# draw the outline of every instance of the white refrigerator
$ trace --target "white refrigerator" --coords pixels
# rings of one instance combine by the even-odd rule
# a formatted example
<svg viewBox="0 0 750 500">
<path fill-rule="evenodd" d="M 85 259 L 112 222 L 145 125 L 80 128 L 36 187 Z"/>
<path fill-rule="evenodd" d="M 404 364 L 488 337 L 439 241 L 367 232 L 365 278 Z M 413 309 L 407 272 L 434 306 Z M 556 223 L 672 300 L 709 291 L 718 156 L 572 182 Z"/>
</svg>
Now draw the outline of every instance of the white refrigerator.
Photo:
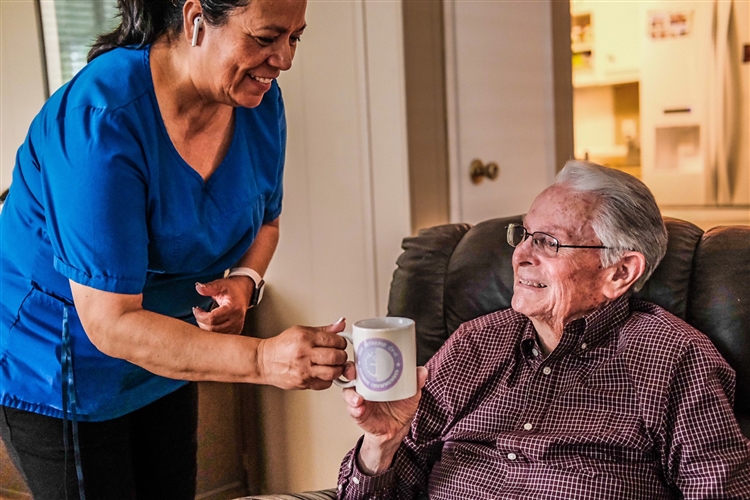
<svg viewBox="0 0 750 500">
<path fill-rule="evenodd" d="M 687 1 L 669 0 L 644 2 L 642 6 L 644 42 L 640 84 L 641 140 L 641 172 L 644 181 L 652 190 L 661 207 L 676 206 L 733 207 L 750 205 L 750 0 L 719 0 Z"/>
</svg>

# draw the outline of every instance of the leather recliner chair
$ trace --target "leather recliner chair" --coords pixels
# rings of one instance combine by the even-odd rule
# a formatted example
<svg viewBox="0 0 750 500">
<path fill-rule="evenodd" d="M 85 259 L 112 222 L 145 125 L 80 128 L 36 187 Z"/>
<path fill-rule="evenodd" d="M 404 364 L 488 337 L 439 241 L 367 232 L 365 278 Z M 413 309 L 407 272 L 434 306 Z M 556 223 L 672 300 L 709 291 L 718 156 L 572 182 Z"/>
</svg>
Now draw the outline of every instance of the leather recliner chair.
<svg viewBox="0 0 750 500">
<path fill-rule="evenodd" d="M 461 323 L 496 310 L 510 307 L 513 290 L 512 249 L 506 242 L 506 225 L 512 222 L 521 222 L 521 216 L 489 220 L 473 226 L 466 224 L 449 224 L 422 230 L 417 236 L 405 238 L 402 246 L 404 251 L 398 259 L 390 291 L 388 315 L 414 318 L 417 332 L 418 364 L 423 365 Z M 675 219 L 665 219 L 669 237 L 667 253 L 651 278 L 635 296 L 656 303 L 705 333 L 736 372 L 735 413 L 745 435 L 750 437 L 750 226 L 722 226 L 704 232 L 693 224 Z M 335 498 L 335 489 L 292 495 L 273 495 L 248 497 L 267 500 Z"/>
</svg>

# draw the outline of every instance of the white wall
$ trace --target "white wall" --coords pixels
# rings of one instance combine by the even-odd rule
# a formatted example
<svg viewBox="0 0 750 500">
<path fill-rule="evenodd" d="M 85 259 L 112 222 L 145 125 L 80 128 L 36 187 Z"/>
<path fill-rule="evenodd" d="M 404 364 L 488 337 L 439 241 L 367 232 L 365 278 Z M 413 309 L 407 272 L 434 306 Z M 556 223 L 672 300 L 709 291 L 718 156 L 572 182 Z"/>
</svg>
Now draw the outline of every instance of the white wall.
<svg viewBox="0 0 750 500">
<path fill-rule="evenodd" d="M 42 66 L 35 10 L 33 0 L 0 0 L 0 192 L 9 187 L 17 149 L 23 142 L 29 125 L 45 100 L 45 90 L 42 75 Z"/>
<path fill-rule="evenodd" d="M 23 143 L 29 124 L 45 100 L 42 72 L 41 56 L 34 5 L 33 0 L 0 1 L 0 193 L 10 186 L 17 148 Z M 0 443 L 0 494 L 14 494 L 21 498 L 22 493 L 27 491 L 25 485 L 13 466 L 2 443 Z"/>
<path fill-rule="evenodd" d="M 359 319 L 386 314 L 388 289 L 402 238 L 410 233 L 409 201 L 403 72 L 401 2 L 312 2 L 308 3 L 306 31 L 291 70 L 279 79 L 286 104 L 289 136 L 280 244 L 268 273 L 266 295 L 254 318 L 261 335 L 268 336 L 294 324 L 327 324 L 345 315 L 348 325 Z M 337 388 L 321 392 L 287 392 L 263 387 L 262 396 L 269 492 L 296 491 L 334 487 L 341 458 L 361 434 L 346 413 Z"/>
</svg>

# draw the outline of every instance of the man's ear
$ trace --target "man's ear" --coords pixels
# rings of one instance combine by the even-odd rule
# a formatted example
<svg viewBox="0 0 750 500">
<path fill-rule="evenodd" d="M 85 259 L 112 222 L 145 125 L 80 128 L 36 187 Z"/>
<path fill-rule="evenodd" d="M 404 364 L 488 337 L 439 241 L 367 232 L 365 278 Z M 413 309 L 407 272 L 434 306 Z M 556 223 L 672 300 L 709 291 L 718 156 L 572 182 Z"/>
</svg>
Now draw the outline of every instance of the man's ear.
<svg viewBox="0 0 750 500">
<path fill-rule="evenodd" d="M 629 288 L 642 276 L 645 271 L 646 263 L 644 255 L 640 252 L 630 251 L 624 254 L 618 262 L 609 268 L 609 271 L 603 292 L 605 296 L 611 300 L 615 299 L 626 293 Z"/>
</svg>

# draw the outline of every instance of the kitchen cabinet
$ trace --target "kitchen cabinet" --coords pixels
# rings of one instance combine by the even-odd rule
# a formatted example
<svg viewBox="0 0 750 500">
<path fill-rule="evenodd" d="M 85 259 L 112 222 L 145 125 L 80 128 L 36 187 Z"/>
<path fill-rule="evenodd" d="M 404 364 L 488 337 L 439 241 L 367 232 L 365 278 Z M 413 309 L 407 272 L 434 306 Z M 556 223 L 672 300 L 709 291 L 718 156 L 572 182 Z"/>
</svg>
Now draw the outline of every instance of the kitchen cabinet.
<svg viewBox="0 0 750 500">
<path fill-rule="evenodd" d="M 591 0 L 571 0 L 571 41 L 573 72 L 573 86 L 580 87 L 598 85 L 611 85 L 638 81 L 640 72 L 641 48 L 642 32 L 646 29 L 641 5 L 637 2 L 606 2 Z"/>
</svg>

